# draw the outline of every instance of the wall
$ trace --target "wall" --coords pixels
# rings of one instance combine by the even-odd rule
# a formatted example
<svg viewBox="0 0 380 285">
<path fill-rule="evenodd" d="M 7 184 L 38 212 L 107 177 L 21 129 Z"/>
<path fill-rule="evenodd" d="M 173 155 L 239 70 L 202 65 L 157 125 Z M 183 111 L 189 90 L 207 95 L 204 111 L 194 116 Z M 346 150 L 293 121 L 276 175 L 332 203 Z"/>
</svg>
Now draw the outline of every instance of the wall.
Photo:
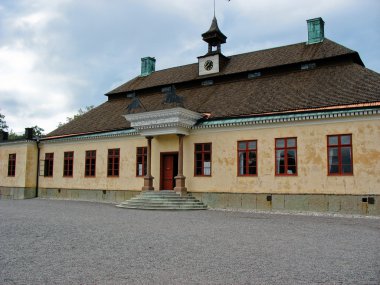
<svg viewBox="0 0 380 285">
<path fill-rule="evenodd" d="M 110 190 L 141 190 L 143 183 L 143 177 L 136 177 L 136 147 L 146 146 L 146 139 L 142 137 L 121 137 L 93 140 L 79 140 L 56 143 L 43 143 L 41 146 L 41 160 L 45 159 L 45 153 L 54 153 L 54 160 L 53 177 L 40 177 L 40 188 L 54 189 L 59 188 L 69 189 Z M 120 164 L 119 177 L 107 177 L 107 163 L 108 149 L 120 148 Z M 86 150 L 96 150 L 96 177 L 85 177 L 85 154 Z M 74 158 L 73 177 L 63 177 L 63 156 L 66 151 L 74 151 Z"/>
<path fill-rule="evenodd" d="M 346 122 L 342 120 L 324 121 L 310 123 L 282 124 L 268 128 L 264 126 L 242 128 L 238 130 L 231 128 L 219 129 L 210 129 L 194 131 L 192 135 L 185 138 L 185 160 L 184 173 L 187 178 L 187 186 L 190 191 L 199 192 L 259 193 L 279 193 L 298 194 L 302 193 L 317 194 L 380 194 L 380 120 L 377 116 L 374 120 L 358 120 Z M 334 134 L 352 134 L 353 154 L 353 176 L 327 176 L 327 135 Z M 297 137 L 298 176 L 284 177 L 275 176 L 275 138 Z M 237 140 L 256 139 L 258 152 L 258 177 L 237 177 Z M 212 142 L 212 177 L 193 177 L 194 144 L 202 142 Z"/>
<path fill-rule="evenodd" d="M 0 144 L 0 193 L 1 199 L 17 199 L 32 198 L 35 196 L 36 176 L 37 171 L 36 167 L 37 163 L 37 148 L 35 142 L 9 142 Z M 13 154 L 16 153 L 16 171 L 14 177 L 8 177 L 8 166 L 9 154 Z"/>
</svg>

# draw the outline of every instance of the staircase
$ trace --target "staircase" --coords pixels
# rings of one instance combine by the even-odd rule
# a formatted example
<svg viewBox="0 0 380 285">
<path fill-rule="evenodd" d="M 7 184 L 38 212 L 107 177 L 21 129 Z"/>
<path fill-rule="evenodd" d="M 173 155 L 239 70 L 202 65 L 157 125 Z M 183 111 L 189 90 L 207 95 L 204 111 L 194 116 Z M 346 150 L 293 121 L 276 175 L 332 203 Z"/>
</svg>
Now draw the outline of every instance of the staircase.
<svg viewBox="0 0 380 285">
<path fill-rule="evenodd" d="M 207 206 L 189 194 L 182 196 L 175 192 L 171 190 L 163 190 L 159 191 L 145 191 L 140 194 L 139 195 L 121 203 L 116 207 L 132 209 L 155 210 L 206 210 Z"/>
</svg>

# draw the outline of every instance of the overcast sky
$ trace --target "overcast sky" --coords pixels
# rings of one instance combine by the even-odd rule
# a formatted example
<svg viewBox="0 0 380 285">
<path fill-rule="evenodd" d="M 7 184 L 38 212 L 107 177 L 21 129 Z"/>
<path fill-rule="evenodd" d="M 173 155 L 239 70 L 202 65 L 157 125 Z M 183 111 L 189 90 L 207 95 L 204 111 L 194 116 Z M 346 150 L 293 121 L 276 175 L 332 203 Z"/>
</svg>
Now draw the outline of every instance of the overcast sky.
<svg viewBox="0 0 380 285">
<path fill-rule="evenodd" d="M 99 105 L 107 99 L 105 93 L 140 74 L 140 58 L 148 55 L 156 58 L 156 70 L 197 62 L 197 56 L 207 53 L 207 44 L 201 40 L 201 34 L 209 29 L 213 15 L 213 0 L 0 0 L 0 111 L 13 131 L 22 132 L 25 127 L 37 125 L 49 132 L 79 109 L 89 105 Z M 229 55 L 307 41 L 306 19 L 321 17 L 325 20 L 325 36 L 330 39 L 358 52 L 367 67 L 380 73 L 380 0 L 230 0 L 216 0 L 216 14 L 220 28 L 228 38 L 222 53 Z"/>
</svg>

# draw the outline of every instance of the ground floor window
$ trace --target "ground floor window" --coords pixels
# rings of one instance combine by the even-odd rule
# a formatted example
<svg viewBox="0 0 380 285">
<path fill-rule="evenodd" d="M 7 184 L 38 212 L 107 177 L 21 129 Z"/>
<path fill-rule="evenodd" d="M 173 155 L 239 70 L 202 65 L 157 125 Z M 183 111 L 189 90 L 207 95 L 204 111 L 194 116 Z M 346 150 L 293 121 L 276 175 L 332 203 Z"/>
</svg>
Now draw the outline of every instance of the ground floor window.
<svg viewBox="0 0 380 285">
<path fill-rule="evenodd" d="M 195 171 L 194 175 L 197 176 L 211 176 L 211 166 L 212 144 L 210 143 L 198 143 L 196 144 L 195 145 L 195 152 L 194 157 Z"/>
<path fill-rule="evenodd" d="M 52 177 L 53 175 L 54 156 L 54 153 L 45 153 L 45 159 L 44 172 L 44 176 L 47 177 Z"/>
<path fill-rule="evenodd" d="M 146 176 L 147 172 L 147 147 L 137 147 L 136 154 L 136 176 Z"/>
<path fill-rule="evenodd" d="M 253 140 L 249 141 L 238 141 L 238 175 L 241 176 L 253 176 L 257 175 L 257 142 L 256 140 Z"/>
<path fill-rule="evenodd" d="M 275 153 L 276 157 L 275 164 L 276 170 L 275 174 L 280 176 L 285 175 L 297 175 L 297 138 L 276 138 L 275 141 Z"/>
<path fill-rule="evenodd" d="M 107 176 L 112 177 L 114 177 L 119 176 L 119 172 L 120 154 L 120 150 L 119 148 L 117 149 L 109 149 L 108 152 L 108 159 L 107 172 Z"/>
<path fill-rule="evenodd" d="M 85 177 L 95 177 L 96 165 L 96 150 L 88 150 L 90 151 L 86 151 L 85 162 Z"/>
<path fill-rule="evenodd" d="M 8 176 L 13 177 L 15 176 L 16 166 L 16 154 L 9 154 L 8 167 Z"/>
<path fill-rule="evenodd" d="M 64 152 L 64 163 L 63 172 L 63 176 L 68 177 L 72 177 L 73 175 L 73 170 L 74 156 L 74 152 L 70 151 L 71 152 Z"/>
<path fill-rule="evenodd" d="M 346 135 L 329 135 L 327 139 L 328 141 L 328 175 L 353 175 L 352 145 L 352 134 Z"/>
</svg>

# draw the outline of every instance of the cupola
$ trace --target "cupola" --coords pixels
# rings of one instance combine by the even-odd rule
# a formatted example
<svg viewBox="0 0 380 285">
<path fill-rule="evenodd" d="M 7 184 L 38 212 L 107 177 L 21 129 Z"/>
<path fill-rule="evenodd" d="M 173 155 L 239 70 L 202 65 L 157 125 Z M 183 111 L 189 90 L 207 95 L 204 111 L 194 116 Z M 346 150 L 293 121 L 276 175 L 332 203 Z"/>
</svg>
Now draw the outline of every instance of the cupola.
<svg viewBox="0 0 380 285">
<path fill-rule="evenodd" d="M 202 34 L 203 41 L 207 42 L 208 44 L 208 53 L 212 53 L 213 51 L 213 47 L 216 47 L 216 52 L 220 53 L 221 51 L 221 44 L 227 43 L 226 42 L 227 37 L 221 32 L 218 26 L 217 20 L 215 16 L 213 17 L 212 23 L 209 30 L 206 32 Z"/>
<path fill-rule="evenodd" d="M 208 42 L 208 51 L 206 55 L 198 57 L 199 71 L 199 76 L 217 73 L 220 71 L 223 65 L 228 59 L 221 53 L 221 45 L 225 43 L 227 38 L 221 31 L 218 26 L 217 20 L 215 16 L 214 17 L 210 27 L 208 31 L 202 34 L 203 41 Z"/>
</svg>

